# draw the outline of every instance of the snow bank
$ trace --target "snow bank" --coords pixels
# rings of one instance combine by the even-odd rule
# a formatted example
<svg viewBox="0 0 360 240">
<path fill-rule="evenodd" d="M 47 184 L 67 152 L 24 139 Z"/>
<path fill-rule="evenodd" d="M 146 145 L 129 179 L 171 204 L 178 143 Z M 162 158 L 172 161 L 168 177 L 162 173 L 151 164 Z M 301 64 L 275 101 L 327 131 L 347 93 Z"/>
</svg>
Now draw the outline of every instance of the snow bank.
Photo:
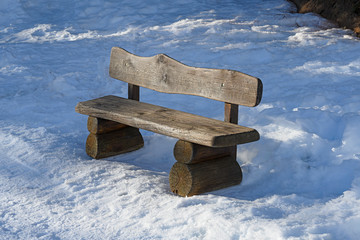
<svg viewBox="0 0 360 240">
<path fill-rule="evenodd" d="M 19 1 L 1 1 L 0 8 L 0 228 L 0 239 L 264 239 L 357 239 L 360 233 L 360 152 L 357 146 L 360 134 L 359 59 L 360 41 L 349 31 L 335 28 L 328 22 L 313 14 L 302 15 L 294 13 L 295 8 L 286 1 L 180 1 L 169 3 L 162 1 L 46 1 Z M 109 94 L 126 96 L 126 84 L 108 77 L 109 54 L 112 46 L 119 46 L 142 56 L 150 56 L 162 52 L 188 65 L 239 70 L 262 79 L 264 86 L 263 102 L 256 108 L 240 107 L 239 124 L 259 129 L 261 141 L 238 146 L 238 161 L 243 170 L 244 178 L 241 185 L 189 198 L 180 198 L 169 192 L 168 174 L 174 161 L 172 151 L 176 140 L 144 131 L 145 147 L 137 151 L 99 161 L 89 158 L 84 151 L 84 142 L 87 135 L 86 116 L 75 113 L 74 108 L 77 102 Z M 218 119 L 223 118 L 223 103 L 190 96 L 166 95 L 142 88 L 142 100 Z"/>
</svg>

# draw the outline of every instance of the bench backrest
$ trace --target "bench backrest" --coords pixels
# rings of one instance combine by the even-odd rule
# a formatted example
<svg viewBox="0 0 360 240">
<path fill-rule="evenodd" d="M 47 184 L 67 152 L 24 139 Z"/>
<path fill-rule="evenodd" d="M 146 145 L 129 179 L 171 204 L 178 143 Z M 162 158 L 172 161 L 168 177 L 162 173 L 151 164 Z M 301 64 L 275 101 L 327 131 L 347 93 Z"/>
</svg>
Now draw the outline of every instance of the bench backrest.
<svg viewBox="0 0 360 240">
<path fill-rule="evenodd" d="M 128 83 L 133 87 L 139 86 L 165 93 L 172 93 L 194 95 L 216 100 L 231 104 L 253 107 L 260 103 L 262 95 L 262 83 L 260 79 L 248 75 L 234 70 L 198 68 L 185 65 L 163 54 L 159 54 L 152 57 L 140 57 L 130 53 L 123 49 L 118 47 L 113 47 L 111 52 L 110 67 L 109 72 L 110 76 Z M 132 94 L 131 89 L 128 93 Z"/>
</svg>

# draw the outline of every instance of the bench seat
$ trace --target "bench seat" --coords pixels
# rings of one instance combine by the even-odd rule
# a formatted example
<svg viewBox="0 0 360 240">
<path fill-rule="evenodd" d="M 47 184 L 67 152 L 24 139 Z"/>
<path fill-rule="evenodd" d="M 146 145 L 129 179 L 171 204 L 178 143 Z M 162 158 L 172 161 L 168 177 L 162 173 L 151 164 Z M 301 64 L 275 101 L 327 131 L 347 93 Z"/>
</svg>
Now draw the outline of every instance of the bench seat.
<svg viewBox="0 0 360 240">
<path fill-rule="evenodd" d="M 146 103 L 120 97 L 111 95 L 79 103 L 75 109 L 79 113 L 99 118 L 110 120 L 138 128 L 173 137 L 178 139 L 211 147 L 227 147 L 250 142 L 257 141 L 260 137 L 258 132 L 254 129 L 205 117 L 171 109 Z"/>
</svg>

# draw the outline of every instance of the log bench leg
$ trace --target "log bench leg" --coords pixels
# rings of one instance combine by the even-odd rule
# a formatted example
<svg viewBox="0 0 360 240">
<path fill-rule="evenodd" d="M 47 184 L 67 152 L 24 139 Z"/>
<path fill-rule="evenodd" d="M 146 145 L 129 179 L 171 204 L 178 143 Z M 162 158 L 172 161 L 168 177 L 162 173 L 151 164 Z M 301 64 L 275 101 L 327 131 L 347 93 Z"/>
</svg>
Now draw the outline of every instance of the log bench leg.
<svg viewBox="0 0 360 240">
<path fill-rule="evenodd" d="M 220 148 L 213 148 L 179 140 L 174 147 L 174 156 L 177 161 L 173 166 L 170 172 L 169 179 L 171 191 L 176 194 L 182 196 L 190 196 L 220 189 L 239 184 L 242 180 L 242 172 L 234 154 L 234 147 Z"/>
<path fill-rule="evenodd" d="M 119 123 L 99 118 L 89 116 L 87 126 L 90 133 L 87 139 L 86 144 L 86 153 L 91 157 L 96 159 L 100 159 L 136 150 L 143 147 L 144 143 L 143 139 L 138 129 Z"/>
</svg>

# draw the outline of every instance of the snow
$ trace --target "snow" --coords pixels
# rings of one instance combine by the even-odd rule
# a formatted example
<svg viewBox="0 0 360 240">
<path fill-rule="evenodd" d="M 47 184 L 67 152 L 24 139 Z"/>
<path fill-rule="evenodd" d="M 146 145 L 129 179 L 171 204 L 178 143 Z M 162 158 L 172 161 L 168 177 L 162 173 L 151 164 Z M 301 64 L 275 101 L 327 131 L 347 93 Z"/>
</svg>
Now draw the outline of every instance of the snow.
<svg viewBox="0 0 360 240">
<path fill-rule="evenodd" d="M 0 239 L 358 239 L 360 220 L 360 94 L 360 41 L 348 30 L 340 29 L 315 14 L 297 14 L 293 5 L 284 0 L 210 1 L 184 0 L 172 2 L 160 1 L 133 1 L 94 0 L 90 1 L 2 0 L 0 6 Z M 164 53 L 188 65 L 202 67 L 235 69 L 260 78 L 264 85 L 263 101 L 257 108 L 240 107 L 239 124 L 257 129 L 262 137 L 260 141 L 239 146 L 237 159 L 243 170 L 244 178 L 240 185 L 188 198 L 177 197 L 170 192 L 167 175 L 175 161 L 172 152 L 176 139 L 142 131 L 146 146 L 138 151 L 98 161 L 88 157 L 84 150 L 84 142 L 87 136 L 86 117 L 73 111 L 77 102 L 110 94 L 126 96 L 126 84 L 108 77 L 109 54 L 112 46 L 119 46 L 138 55 L 145 56 Z M 140 97 L 145 101 L 218 119 L 223 118 L 223 103 L 191 96 L 162 94 L 142 88 Z"/>
</svg>

